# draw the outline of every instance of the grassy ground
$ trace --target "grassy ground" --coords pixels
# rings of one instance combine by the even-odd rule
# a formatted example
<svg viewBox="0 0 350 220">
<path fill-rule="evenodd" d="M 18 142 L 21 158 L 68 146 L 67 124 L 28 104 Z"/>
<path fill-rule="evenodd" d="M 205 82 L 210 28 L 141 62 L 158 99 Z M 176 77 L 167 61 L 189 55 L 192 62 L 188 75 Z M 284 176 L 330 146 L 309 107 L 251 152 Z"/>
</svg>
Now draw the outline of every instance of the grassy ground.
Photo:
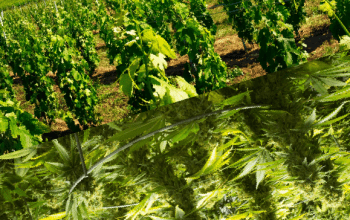
<svg viewBox="0 0 350 220">
<path fill-rule="evenodd" d="M 242 44 L 235 31 L 229 22 L 226 13 L 216 13 L 223 11 L 223 5 L 214 9 L 209 10 L 210 14 L 214 14 L 212 17 L 218 28 L 216 36 L 217 41 L 215 45 L 215 48 L 226 63 L 230 72 L 235 71 L 238 65 L 244 71 L 244 75 L 228 81 L 228 85 L 259 76 L 265 74 L 257 60 L 258 46 L 254 45 L 250 45 L 249 53 L 242 51 L 242 45 L 235 49 L 234 45 Z M 98 85 L 97 89 L 100 100 L 96 110 L 103 116 L 103 124 L 118 120 L 126 116 L 129 112 L 127 103 L 128 99 L 119 90 L 119 83 L 114 83 L 116 80 L 116 70 L 115 66 L 109 64 L 107 57 L 107 50 L 102 39 L 96 33 L 97 48 L 101 61 L 93 77 L 93 81 Z M 323 27 L 328 27 L 330 23 L 328 17 L 322 14 L 317 10 L 320 0 L 306 0 L 306 10 L 308 18 L 301 28 L 304 30 L 304 38 L 310 38 L 311 45 L 315 40 L 311 38 L 313 31 Z M 313 56 L 311 59 L 319 58 L 325 55 L 334 53 L 337 49 L 334 45 L 336 42 L 329 36 L 318 40 L 319 44 L 310 47 L 308 52 Z M 20 79 L 13 78 L 15 82 L 14 89 L 16 90 L 18 100 L 21 101 L 21 107 L 29 113 L 34 114 L 34 105 L 25 101 L 25 93 L 22 85 Z M 51 126 L 53 132 L 49 135 L 45 136 L 50 140 L 66 134 L 68 128 L 62 120 L 57 119 L 55 123 Z M 167 74 L 173 71 L 177 72 L 184 68 L 181 65 L 186 62 L 186 55 L 170 62 L 167 70 Z M 54 89 L 60 93 L 60 101 L 62 109 L 68 109 L 64 102 L 63 96 L 60 92 L 58 86 Z M 207 1 L 208 8 L 214 5 L 220 4 L 217 0 Z M 0 4 L 5 1 L 0 0 Z"/>
</svg>

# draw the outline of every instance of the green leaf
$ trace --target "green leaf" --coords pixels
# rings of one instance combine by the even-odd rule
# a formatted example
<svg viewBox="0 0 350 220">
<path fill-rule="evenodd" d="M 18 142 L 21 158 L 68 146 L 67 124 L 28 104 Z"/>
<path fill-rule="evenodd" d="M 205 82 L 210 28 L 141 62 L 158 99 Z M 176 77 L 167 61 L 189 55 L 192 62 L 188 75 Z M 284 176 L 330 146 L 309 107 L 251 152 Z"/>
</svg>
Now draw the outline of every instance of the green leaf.
<svg viewBox="0 0 350 220">
<path fill-rule="evenodd" d="M 306 125 L 304 126 L 309 126 L 313 124 L 316 119 L 316 109 L 314 109 L 312 113 L 306 120 L 304 124 Z"/>
<path fill-rule="evenodd" d="M 54 139 L 52 142 L 57 150 L 60 156 L 63 160 L 65 164 L 69 164 L 70 158 L 67 150 L 59 143 L 57 139 Z"/>
<path fill-rule="evenodd" d="M 62 212 L 54 214 L 53 214 L 45 218 L 39 220 L 53 220 L 64 219 L 62 218 L 66 217 L 66 212 Z"/>
<path fill-rule="evenodd" d="M 6 132 L 8 128 L 9 123 L 7 117 L 5 117 L 5 116 L 1 114 L 0 117 L 0 132 Z"/>
<path fill-rule="evenodd" d="M 350 102 L 350 101 L 346 101 L 344 102 L 335 110 L 330 114 L 323 119 L 318 122 L 312 125 L 314 126 L 312 127 L 321 126 L 326 122 L 332 118 L 336 116 L 341 109 L 345 103 Z"/>
<path fill-rule="evenodd" d="M 28 197 L 25 192 L 21 189 L 17 187 L 16 188 L 14 191 L 15 193 L 22 197 Z"/>
<path fill-rule="evenodd" d="M 185 139 L 189 134 L 194 133 L 194 134 L 198 132 L 199 130 L 199 125 L 196 123 L 192 123 L 188 125 L 187 125 L 183 128 L 181 130 L 177 135 L 172 138 L 172 141 L 173 143 L 178 142 Z"/>
<path fill-rule="evenodd" d="M 162 103 L 160 104 L 165 105 L 170 104 L 181 101 L 185 99 L 189 98 L 188 94 L 172 85 L 167 83 L 164 81 L 158 78 L 153 76 L 149 76 L 151 79 L 151 83 L 153 84 L 153 88 L 157 91 L 155 91 L 154 95 L 160 99 Z"/>
<path fill-rule="evenodd" d="M 166 88 L 168 85 L 169 84 L 164 81 L 158 78 L 153 76 L 148 76 L 151 78 L 151 82 L 154 89 L 156 90 L 154 94 L 155 96 L 161 98 L 159 99 L 163 99 L 167 92 Z"/>
<path fill-rule="evenodd" d="M 148 215 L 151 214 L 156 213 L 160 213 L 165 210 L 169 210 L 172 206 L 167 204 L 163 204 L 155 207 L 153 207 L 148 210 Z M 174 218 L 168 218 L 174 220 L 176 219 Z M 150 215 L 149 217 L 151 217 Z M 166 219 L 168 219 L 167 217 Z"/>
<path fill-rule="evenodd" d="M 179 2 L 175 2 L 174 7 L 175 9 L 179 14 L 183 20 L 187 20 L 185 19 L 188 18 L 189 14 L 189 9 L 186 4 Z"/>
<path fill-rule="evenodd" d="M 46 201 L 42 200 L 35 202 L 28 202 L 28 207 L 32 209 L 34 209 L 40 207 L 46 203 Z"/>
<path fill-rule="evenodd" d="M 221 151 L 227 148 L 232 146 L 233 145 L 239 145 L 243 143 L 241 142 L 236 143 L 236 141 L 239 137 L 237 136 L 235 137 L 225 144 L 219 147 L 218 151 Z"/>
<path fill-rule="evenodd" d="M 282 165 L 280 164 L 286 160 L 284 159 L 279 159 L 281 160 L 272 161 L 264 163 L 260 163 L 258 164 L 262 166 L 266 167 L 264 166 L 270 166 L 268 167 L 275 165 Z M 260 168 L 259 170 L 265 169 L 269 169 L 267 168 Z"/>
<path fill-rule="evenodd" d="M 122 130 L 116 123 L 117 122 L 112 122 L 107 124 L 109 127 L 119 131 L 123 131 Z"/>
<path fill-rule="evenodd" d="M 254 167 L 258 160 L 258 158 L 256 158 L 254 159 L 247 163 L 247 164 L 244 168 L 242 172 L 238 177 L 239 178 L 244 176 L 248 174 Z"/>
<path fill-rule="evenodd" d="M 217 152 L 217 148 L 215 147 L 212 152 L 211 155 L 202 169 L 195 174 L 191 177 L 187 178 L 188 183 L 190 183 L 192 180 L 197 179 L 201 176 L 203 175 L 207 175 L 217 170 L 229 162 L 229 158 L 227 161 L 228 156 L 230 155 L 230 151 L 224 152 L 226 153 L 222 155 L 218 155 Z"/>
<path fill-rule="evenodd" d="M 129 75 L 130 74 L 123 73 L 120 77 L 120 89 L 123 93 L 129 97 L 131 97 L 133 92 L 133 86 L 132 81 Z"/>
<path fill-rule="evenodd" d="M 134 59 L 128 68 L 130 78 L 131 78 L 133 81 L 135 76 L 134 75 L 136 71 L 140 66 L 141 58 L 138 58 Z M 135 85 L 137 84 L 135 83 L 134 83 Z"/>
<path fill-rule="evenodd" d="M 1 190 L 0 191 L 0 192 L 5 200 L 6 201 L 12 202 L 13 200 L 13 199 L 10 192 L 12 191 L 7 188 L 8 187 L 2 186 Z"/>
<path fill-rule="evenodd" d="M 152 195 L 151 193 L 151 197 L 147 200 L 147 204 L 145 208 L 141 211 L 141 214 L 144 215 L 148 214 L 149 209 L 152 207 L 153 203 L 157 200 L 158 196 L 158 195 L 153 193 Z"/>
<path fill-rule="evenodd" d="M 0 156 L 0 159 L 13 159 L 22 157 L 26 156 L 36 150 L 34 149 L 36 148 L 32 148 L 32 147 L 30 148 L 26 148 L 19 150 L 17 150 L 17 151 L 6 154 Z"/>
<path fill-rule="evenodd" d="M 12 112 L 5 115 L 5 116 L 9 117 L 10 121 L 10 129 L 12 137 L 13 138 L 18 138 L 16 137 L 20 134 L 19 133 L 17 125 L 17 121 L 16 118 L 17 118 L 15 114 L 13 113 L 15 112 Z"/>
<path fill-rule="evenodd" d="M 152 216 L 148 216 L 153 220 L 175 220 L 175 218 L 168 218 L 162 217 Z"/>
<path fill-rule="evenodd" d="M 341 99 L 348 98 L 350 97 L 350 86 L 348 86 L 335 92 L 331 94 L 315 98 L 314 99 L 315 101 L 324 102 L 329 102 L 336 101 Z"/>
<path fill-rule="evenodd" d="M 315 159 L 311 161 L 309 165 L 310 165 L 310 166 L 320 162 L 320 161 L 324 161 L 328 159 L 329 158 L 334 157 L 332 156 L 337 155 L 339 154 L 340 156 L 339 152 L 332 152 L 334 153 L 329 153 L 319 156 Z"/>
<path fill-rule="evenodd" d="M 73 215 L 73 219 L 82 220 L 82 218 L 81 214 L 78 209 L 78 202 L 76 197 L 74 197 L 72 209 L 71 211 Z"/>
<path fill-rule="evenodd" d="M 207 204 L 208 204 L 209 201 L 218 195 L 219 192 L 223 190 L 221 189 L 217 190 L 215 190 L 207 193 L 205 194 L 199 194 L 204 197 L 197 203 L 196 208 L 198 209 L 202 209 Z"/>
<path fill-rule="evenodd" d="M 63 171 L 64 166 L 65 168 L 64 164 L 60 163 L 52 162 L 45 162 L 44 165 L 50 172 L 58 174 Z"/>
<path fill-rule="evenodd" d="M 291 219 L 292 220 L 298 220 L 303 218 L 305 214 L 306 215 L 308 213 L 304 213 L 304 214 L 297 216 Z"/>
<path fill-rule="evenodd" d="M 235 150 L 240 151 L 250 151 L 259 150 L 260 148 L 259 147 L 253 148 L 249 148 L 243 147 L 245 148 L 235 148 Z M 246 142 L 242 142 L 240 143 L 244 143 Z"/>
<path fill-rule="evenodd" d="M 82 201 L 79 205 L 78 207 L 78 211 L 81 215 L 83 220 L 83 217 L 87 217 L 89 216 L 89 212 L 87 206 L 87 202 L 85 198 L 84 197 L 80 199 L 82 199 Z"/>
<path fill-rule="evenodd" d="M 338 67 L 330 68 L 330 69 L 326 69 L 326 71 L 324 71 L 317 73 L 318 76 L 327 77 L 343 77 L 350 76 L 350 73 L 349 72 L 345 73 L 343 73 L 350 70 L 350 67 L 343 68 L 339 69 L 339 65 Z M 338 68 L 338 70 L 331 70 L 334 69 L 335 69 Z"/>
<path fill-rule="evenodd" d="M 128 187 L 136 185 L 140 185 L 141 184 L 146 183 L 147 179 L 148 178 L 143 178 L 146 176 L 146 172 L 144 172 L 135 177 L 128 177 L 120 184 L 124 187 Z"/>
<path fill-rule="evenodd" d="M 183 219 L 183 218 L 185 214 L 185 212 L 180 208 L 179 208 L 178 204 L 175 209 L 175 218 L 178 219 Z"/>
<path fill-rule="evenodd" d="M 19 176 L 23 178 L 25 174 L 29 171 L 29 170 L 28 166 L 27 168 L 20 168 L 17 166 L 16 166 L 17 164 L 21 164 L 22 161 L 21 158 L 15 158 L 14 160 L 15 164 L 15 173 Z"/>
<path fill-rule="evenodd" d="M 208 101 L 210 101 L 214 103 L 215 104 L 221 104 L 225 99 L 223 95 L 218 92 L 220 91 L 216 90 L 215 91 L 211 91 L 208 96 Z"/>
<path fill-rule="evenodd" d="M 337 118 L 323 123 L 318 125 L 319 126 L 327 126 L 337 122 L 347 117 L 350 113 L 345 115 L 344 115 Z"/>
<path fill-rule="evenodd" d="M 163 153 L 166 147 L 167 143 L 166 139 L 164 142 L 163 140 L 160 144 L 160 152 Z"/>
<path fill-rule="evenodd" d="M 328 91 L 327 90 L 317 78 L 312 77 L 310 80 L 311 80 L 312 85 L 316 91 L 323 95 L 328 94 Z"/>
<path fill-rule="evenodd" d="M 264 178 L 266 170 L 259 170 L 261 169 L 265 167 L 265 166 L 260 165 L 265 162 L 264 158 L 262 157 L 261 156 L 259 163 L 258 167 L 257 165 L 256 180 L 256 188 L 257 190 L 260 183 Z"/>
<path fill-rule="evenodd" d="M 146 65 L 144 64 L 142 64 L 137 72 L 138 77 L 137 78 L 137 82 L 140 83 L 146 81 Z"/>
<path fill-rule="evenodd" d="M 166 95 L 165 93 L 164 99 L 167 100 L 166 103 L 169 104 L 175 103 L 189 98 L 188 94 L 185 92 L 169 84 L 166 88 Z"/>
<path fill-rule="evenodd" d="M 289 66 L 293 64 L 292 54 L 290 52 L 286 52 L 286 55 L 284 56 L 284 60 L 287 66 Z"/>
<path fill-rule="evenodd" d="M 334 15 L 335 14 L 333 8 L 332 10 L 332 5 L 333 7 L 335 6 L 335 2 L 331 1 L 330 4 L 328 2 L 324 2 L 324 4 L 320 4 L 318 7 L 320 8 L 318 9 L 324 12 L 327 12 L 329 17 L 333 17 Z M 298 217 L 297 219 L 299 219 Z"/>
<path fill-rule="evenodd" d="M 171 58 L 175 59 L 177 58 L 175 53 L 171 48 L 167 41 L 165 39 L 158 35 L 155 35 L 152 29 L 146 29 L 142 31 L 143 35 L 142 40 L 145 42 L 150 42 L 152 43 L 151 50 L 153 54 L 156 54 L 161 53 Z"/>
<path fill-rule="evenodd" d="M 242 167 L 242 164 L 245 164 L 258 154 L 259 154 L 260 151 L 256 151 L 258 152 L 255 152 L 240 159 L 234 163 L 229 165 L 228 167 L 231 168 L 238 167 L 236 168 Z"/>
<path fill-rule="evenodd" d="M 320 77 L 319 79 L 325 84 L 329 86 L 346 86 L 347 84 L 341 81 L 337 80 L 336 80 L 329 78 Z"/>
<path fill-rule="evenodd" d="M 314 109 L 311 115 L 307 118 L 302 126 L 302 130 L 305 131 L 310 130 L 308 129 L 312 128 L 312 124 L 315 122 L 316 118 L 316 109 Z"/>
<path fill-rule="evenodd" d="M 42 160 L 34 160 L 36 161 L 31 161 L 19 164 L 15 164 L 18 165 L 15 167 L 20 168 L 33 168 L 39 166 L 44 163 Z"/>
<path fill-rule="evenodd" d="M 193 97 L 198 96 L 197 91 L 196 93 L 196 88 L 192 85 L 188 83 L 185 79 L 179 76 L 178 76 L 175 78 L 181 90 L 185 91 L 189 96 L 189 97 Z"/>
<path fill-rule="evenodd" d="M 20 137 L 20 141 L 23 148 L 27 148 L 33 146 L 32 142 L 32 138 L 33 138 L 29 131 L 23 126 L 22 126 L 17 129 L 19 130 L 17 130 Z"/>
<path fill-rule="evenodd" d="M 155 68 L 159 68 L 161 71 L 165 71 L 165 70 L 167 67 L 167 63 L 165 59 L 163 58 L 167 58 L 161 53 L 159 53 L 158 56 L 154 55 L 155 54 L 150 54 L 150 60 L 151 60 L 153 65 Z"/>
<path fill-rule="evenodd" d="M 154 196 L 154 194 L 150 194 L 146 196 L 142 201 L 126 214 L 126 219 L 130 219 L 131 218 L 133 220 L 141 214 L 142 210 L 146 207 L 150 200 L 153 200 Z"/>
<path fill-rule="evenodd" d="M 71 73 L 75 81 L 80 81 L 81 80 L 81 76 L 79 72 L 77 70 L 73 69 L 72 69 L 70 73 Z"/>
<path fill-rule="evenodd" d="M 232 216 L 231 216 L 225 220 L 238 220 L 247 218 L 249 216 L 249 212 L 245 212 L 245 213 L 240 214 Z"/>
<path fill-rule="evenodd" d="M 133 138 L 141 134 L 146 132 L 147 133 L 151 130 L 157 125 L 159 125 L 159 123 L 163 123 L 164 119 L 164 117 L 165 116 L 161 115 L 154 118 L 144 121 L 133 123 L 131 127 L 127 129 L 117 133 L 107 140 L 104 143 L 116 141 L 121 141 L 126 139 Z"/>
<path fill-rule="evenodd" d="M 23 162 L 26 162 L 32 159 L 34 155 L 35 156 L 37 153 L 37 148 L 33 148 L 33 151 L 29 154 L 25 157 L 27 158 L 23 158 Z"/>
<path fill-rule="evenodd" d="M 198 178 L 214 164 L 217 159 L 217 153 L 216 148 L 215 146 L 214 150 L 213 150 L 211 155 L 204 166 L 201 170 L 191 177 L 187 179 L 196 179 Z"/>
<path fill-rule="evenodd" d="M 231 128 L 226 128 L 222 129 L 213 131 L 216 132 L 220 132 L 223 136 L 227 136 L 231 134 L 241 134 L 246 138 L 246 140 L 250 142 L 250 140 L 248 136 L 246 136 L 246 134 L 240 130 L 239 129 Z M 240 136 L 242 135 L 238 135 Z"/>
<path fill-rule="evenodd" d="M 221 114 L 217 119 L 219 120 L 231 117 L 232 116 L 241 110 L 232 110 Z"/>
</svg>

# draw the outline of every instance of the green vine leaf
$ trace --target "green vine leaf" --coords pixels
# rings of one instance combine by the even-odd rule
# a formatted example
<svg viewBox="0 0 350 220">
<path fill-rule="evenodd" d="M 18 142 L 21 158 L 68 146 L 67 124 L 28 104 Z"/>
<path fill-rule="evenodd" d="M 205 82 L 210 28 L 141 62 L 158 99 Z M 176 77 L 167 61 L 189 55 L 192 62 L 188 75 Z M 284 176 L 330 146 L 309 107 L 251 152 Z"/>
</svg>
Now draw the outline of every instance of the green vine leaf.
<svg viewBox="0 0 350 220">
<path fill-rule="evenodd" d="M 152 61 L 153 65 L 155 68 L 159 68 L 161 71 L 165 71 L 165 70 L 167 67 L 167 63 L 165 59 L 166 57 L 161 53 L 159 53 L 158 56 L 154 55 L 155 54 L 150 54 L 150 60 Z"/>
<path fill-rule="evenodd" d="M 167 41 L 163 38 L 161 36 L 157 35 L 154 34 L 153 30 L 149 29 L 146 29 L 142 31 L 143 35 L 142 40 L 146 42 L 146 43 L 150 42 L 152 44 L 151 49 L 152 53 L 155 54 L 161 53 L 173 59 L 175 59 L 177 58 L 175 53 L 171 48 Z"/>
<path fill-rule="evenodd" d="M 156 77 L 152 76 L 150 76 L 153 87 L 156 91 L 153 94 L 161 100 L 161 106 L 174 103 L 189 98 L 189 96 L 185 91 L 181 90 L 170 84 L 169 84 L 162 80 Z"/>
<path fill-rule="evenodd" d="M 192 85 L 188 83 L 185 79 L 179 76 L 178 75 L 175 79 L 177 82 L 181 90 L 185 91 L 187 93 L 189 97 L 193 97 L 198 96 L 197 91 L 196 93 L 196 88 Z"/>
<path fill-rule="evenodd" d="M 119 81 L 120 79 L 120 89 L 123 93 L 129 97 L 131 97 L 133 93 L 133 84 L 132 79 L 131 79 L 129 74 L 124 73 L 120 76 Z"/>
</svg>

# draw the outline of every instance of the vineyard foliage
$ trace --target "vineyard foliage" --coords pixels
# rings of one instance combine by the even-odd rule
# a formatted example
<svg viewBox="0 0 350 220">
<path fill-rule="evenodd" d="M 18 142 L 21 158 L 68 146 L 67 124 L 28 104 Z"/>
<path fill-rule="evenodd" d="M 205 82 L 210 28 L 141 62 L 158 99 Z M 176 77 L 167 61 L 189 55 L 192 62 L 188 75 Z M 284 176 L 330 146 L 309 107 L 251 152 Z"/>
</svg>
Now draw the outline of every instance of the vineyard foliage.
<svg viewBox="0 0 350 220">
<path fill-rule="evenodd" d="M 242 40 L 257 41 L 260 46 L 259 62 L 269 75 L 226 88 L 227 67 L 213 48 L 216 27 L 206 9 L 206 1 L 192 0 L 186 3 L 173 0 L 130 1 L 126 0 L 66 0 L 58 2 L 45 1 L 3 13 L 0 19 L 0 219 L 143 219 L 303 219 L 346 219 L 350 214 L 349 178 L 350 106 L 349 78 L 350 60 L 347 52 L 315 62 L 305 63 L 307 54 L 295 45 L 294 35 L 304 17 L 304 0 L 297 0 L 289 2 L 270 0 L 242 1 L 222 1 L 227 11 L 242 9 L 239 13 L 228 15 Z M 94 110 L 99 99 L 91 77 L 99 62 L 93 33 L 96 29 L 106 44 L 110 63 L 116 65 L 120 89 L 128 96 L 134 115 L 122 120 L 44 143 L 40 135 L 50 131 L 49 126 L 57 118 L 63 118 L 73 132 L 80 130 L 74 119 L 81 125 L 98 124 L 102 121 Z M 14 91 L 10 71 L 21 78 L 26 94 L 26 100 L 35 105 L 35 116 L 21 110 Z M 183 76 L 166 76 L 167 60 L 176 58 L 176 52 L 189 57 Z M 332 18 L 337 13 L 347 28 L 347 1 L 336 1 L 336 8 L 326 10 Z M 63 93 L 67 111 L 58 110 L 58 94 L 55 87 Z M 333 33 L 341 38 L 344 48 L 348 39 L 333 28 Z M 54 79 L 46 75 L 50 72 L 56 75 Z"/>
<path fill-rule="evenodd" d="M 230 20 L 233 24 L 233 28 L 238 31 L 238 36 L 244 40 L 248 40 L 250 42 L 254 41 L 258 43 L 260 47 L 259 54 L 259 61 L 264 70 L 270 73 L 295 65 L 305 62 L 308 54 L 296 46 L 293 30 L 297 35 L 300 24 L 305 18 L 304 6 L 305 0 L 288 1 L 288 3 L 284 3 L 284 1 L 270 0 L 246 1 L 239 1 L 221 0 L 228 15 Z M 231 11 L 235 11 L 238 10 L 238 13 L 228 13 Z"/>
</svg>

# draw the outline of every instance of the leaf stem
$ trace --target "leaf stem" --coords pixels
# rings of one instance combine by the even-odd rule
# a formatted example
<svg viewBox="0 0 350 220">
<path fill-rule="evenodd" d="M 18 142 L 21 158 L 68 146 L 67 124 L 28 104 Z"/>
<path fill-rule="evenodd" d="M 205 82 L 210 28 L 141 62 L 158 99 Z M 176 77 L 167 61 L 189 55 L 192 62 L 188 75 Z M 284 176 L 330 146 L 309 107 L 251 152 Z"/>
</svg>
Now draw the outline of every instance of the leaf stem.
<svg viewBox="0 0 350 220">
<path fill-rule="evenodd" d="M 86 176 L 87 176 L 87 172 L 84 158 L 80 142 L 76 133 L 74 133 L 77 145 L 77 146 L 79 153 L 80 158 L 82 165 L 83 171 L 85 175 Z"/>
</svg>

